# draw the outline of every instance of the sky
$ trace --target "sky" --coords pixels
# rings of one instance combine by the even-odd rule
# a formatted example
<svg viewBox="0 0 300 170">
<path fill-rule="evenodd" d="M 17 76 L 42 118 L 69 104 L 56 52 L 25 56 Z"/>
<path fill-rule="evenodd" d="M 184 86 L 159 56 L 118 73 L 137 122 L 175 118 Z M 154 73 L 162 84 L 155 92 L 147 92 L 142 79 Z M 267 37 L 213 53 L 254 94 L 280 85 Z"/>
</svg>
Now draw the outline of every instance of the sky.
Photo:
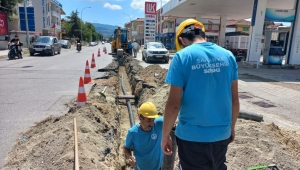
<svg viewBox="0 0 300 170">
<path fill-rule="evenodd" d="M 78 10 L 79 14 L 79 17 L 81 17 L 81 12 L 83 9 L 82 16 L 82 20 L 86 22 L 95 23 L 107 24 L 112 25 L 122 26 L 123 27 L 125 23 L 130 21 L 130 17 L 132 21 L 138 18 L 144 18 L 144 7 L 145 1 L 157 2 L 157 9 L 160 9 L 162 2 L 162 6 L 171 0 L 57 0 L 61 3 L 66 14 L 64 17 L 70 15 L 72 11 Z M 288 25 L 289 27 L 290 23 L 283 23 L 283 25 Z M 84 8 L 86 7 L 92 7 L 90 8 Z M 251 20 L 250 18 L 246 20 Z"/>
<path fill-rule="evenodd" d="M 81 12 L 83 9 L 82 15 L 82 20 L 86 22 L 106 24 L 113 25 L 124 26 L 125 23 L 130 21 L 130 17 L 133 21 L 138 18 L 144 18 L 144 5 L 146 0 L 63 0 L 58 0 L 62 5 L 66 15 L 61 17 L 70 16 L 71 12 L 77 9 L 79 13 L 79 17 L 81 17 Z M 161 8 L 160 7 L 161 1 L 159 0 L 147 0 L 148 1 L 157 1 L 157 9 Z M 162 0 L 162 5 L 163 5 L 170 0 Z M 86 7 L 92 7 L 88 8 L 84 9 Z M 124 13 L 128 15 L 124 15 Z"/>
</svg>

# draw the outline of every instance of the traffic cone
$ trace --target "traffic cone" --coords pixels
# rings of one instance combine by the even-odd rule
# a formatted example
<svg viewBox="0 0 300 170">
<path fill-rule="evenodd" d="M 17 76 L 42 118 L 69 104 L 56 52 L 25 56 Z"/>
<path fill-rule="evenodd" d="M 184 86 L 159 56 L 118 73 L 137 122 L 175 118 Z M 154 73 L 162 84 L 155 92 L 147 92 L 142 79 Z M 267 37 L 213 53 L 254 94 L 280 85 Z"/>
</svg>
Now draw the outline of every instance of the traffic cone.
<svg viewBox="0 0 300 170">
<path fill-rule="evenodd" d="M 101 57 L 100 50 L 100 48 L 98 48 L 98 57 Z"/>
<path fill-rule="evenodd" d="M 89 84 L 93 83 L 92 79 L 91 79 L 89 66 L 88 59 L 86 62 L 86 65 L 84 77 L 84 84 Z"/>
<path fill-rule="evenodd" d="M 93 52 L 91 64 L 91 68 L 96 68 L 96 64 L 94 56 L 94 54 Z"/>
<path fill-rule="evenodd" d="M 106 55 L 107 54 L 106 47 L 103 47 L 103 51 Z"/>
<path fill-rule="evenodd" d="M 80 77 L 79 82 L 79 86 L 77 100 L 77 106 L 84 106 L 87 101 L 87 98 L 84 87 L 84 83 L 82 77 Z"/>
</svg>

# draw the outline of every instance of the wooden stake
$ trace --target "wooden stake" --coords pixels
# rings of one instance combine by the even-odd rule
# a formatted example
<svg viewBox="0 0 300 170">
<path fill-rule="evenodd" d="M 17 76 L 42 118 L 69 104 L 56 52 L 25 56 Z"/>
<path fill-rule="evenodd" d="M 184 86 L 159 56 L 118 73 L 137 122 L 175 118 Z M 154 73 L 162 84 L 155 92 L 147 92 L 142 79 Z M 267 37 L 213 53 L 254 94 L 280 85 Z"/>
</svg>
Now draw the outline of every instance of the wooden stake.
<svg viewBox="0 0 300 170">
<path fill-rule="evenodd" d="M 75 170 L 79 170 L 79 166 L 78 151 L 78 144 L 77 131 L 76 116 L 74 119 L 74 138 L 75 152 Z"/>
<path fill-rule="evenodd" d="M 104 89 L 102 92 L 103 93 L 104 93 L 107 87 L 106 85 Z"/>
</svg>

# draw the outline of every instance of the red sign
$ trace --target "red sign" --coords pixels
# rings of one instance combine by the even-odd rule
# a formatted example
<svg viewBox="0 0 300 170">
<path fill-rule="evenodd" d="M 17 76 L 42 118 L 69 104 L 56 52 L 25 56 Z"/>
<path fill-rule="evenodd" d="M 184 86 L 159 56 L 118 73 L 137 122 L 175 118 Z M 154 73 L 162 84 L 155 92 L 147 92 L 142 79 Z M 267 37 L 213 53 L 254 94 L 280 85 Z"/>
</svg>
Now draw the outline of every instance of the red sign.
<svg viewBox="0 0 300 170">
<path fill-rule="evenodd" d="M 156 2 L 145 2 L 145 14 L 156 14 Z"/>
<path fill-rule="evenodd" d="M 7 17 L 6 13 L 2 12 L 0 12 L 0 35 L 8 35 L 8 28 L 7 21 Z"/>
<path fill-rule="evenodd" d="M 212 30 L 212 24 L 209 24 L 208 26 L 208 30 Z"/>
</svg>

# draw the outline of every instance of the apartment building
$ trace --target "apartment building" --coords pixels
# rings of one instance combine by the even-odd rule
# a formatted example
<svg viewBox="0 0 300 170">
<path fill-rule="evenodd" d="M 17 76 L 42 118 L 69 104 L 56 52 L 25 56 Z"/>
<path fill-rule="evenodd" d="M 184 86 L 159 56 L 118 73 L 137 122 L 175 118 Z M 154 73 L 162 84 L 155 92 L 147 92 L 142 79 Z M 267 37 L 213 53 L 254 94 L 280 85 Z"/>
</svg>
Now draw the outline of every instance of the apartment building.
<svg viewBox="0 0 300 170">
<path fill-rule="evenodd" d="M 125 23 L 125 27 L 128 31 L 128 40 L 133 40 L 135 39 L 141 46 L 144 42 L 143 43 L 144 39 L 144 18 L 138 18 L 135 20 L 130 21 L 132 22 Z"/>
<path fill-rule="evenodd" d="M 26 7 L 27 13 L 28 28 L 30 36 L 37 35 L 49 35 L 56 36 L 60 39 L 62 34 L 61 25 L 61 16 L 66 14 L 64 13 L 62 4 L 56 0 L 30 0 Z M 24 4 L 20 2 L 16 7 L 18 14 L 13 16 L 13 21 L 8 23 L 8 30 L 11 35 L 11 39 L 15 34 L 18 34 L 22 42 L 26 42 L 26 21 Z"/>
</svg>

